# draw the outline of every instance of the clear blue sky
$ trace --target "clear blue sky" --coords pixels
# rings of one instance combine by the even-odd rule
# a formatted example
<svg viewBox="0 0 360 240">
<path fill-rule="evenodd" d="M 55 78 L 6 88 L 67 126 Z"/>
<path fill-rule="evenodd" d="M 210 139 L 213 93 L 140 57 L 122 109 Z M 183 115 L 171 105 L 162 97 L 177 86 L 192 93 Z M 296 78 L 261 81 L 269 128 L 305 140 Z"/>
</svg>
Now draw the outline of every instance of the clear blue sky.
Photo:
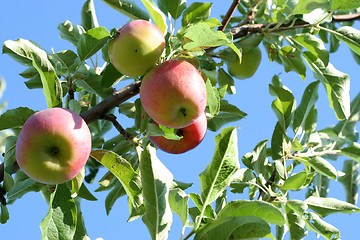
<svg viewBox="0 0 360 240">
<path fill-rule="evenodd" d="M 307 72 L 307 77 L 304 82 L 300 77 L 293 73 L 284 73 L 283 67 L 276 63 L 270 63 L 263 51 L 263 59 L 258 72 L 250 79 L 244 81 L 236 80 L 237 95 L 225 98 L 248 114 L 247 118 L 229 125 L 240 127 L 238 131 L 240 157 L 251 151 L 258 142 L 265 139 L 270 139 L 277 120 L 271 109 L 270 105 L 273 100 L 268 91 L 268 86 L 273 75 L 282 72 L 281 76 L 282 82 L 291 89 L 299 104 L 304 88 L 314 80 L 311 72 Z M 73 46 L 65 40 L 60 39 L 57 26 L 67 19 L 76 24 L 81 23 L 80 12 L 84 1 L 77 0 L 49 1 L 42 0 L 28 1 L 2 1 L 0 19 L 0 40 L 1 44 L 8 39 L 15 40 L 19 38 L 34 40 L 49 52 L 53 47 L 55 52 L 68 49 L 75 50 Z M 95 193 L 99 201 L 93 202 L 82 200 L 82 209 L 89 236 L 92 240 L 101 237 L 106 240 L 121 239 L 150 239 L 147 229 L 140 218 L 133 222 L 127 223 L 128 213 L 127 200 L 124 196 L 116 202 L 109 216 L 106 216 L 104 204 L 105 194 Z M 40 193 L 29 193 L 9 207 L 10 219 L 6 225 L 0 225 L 0 239 L 40 239 L 41 235 L 39 224 L 49 210 Z M 213 152 L 209 150 L 214 148 L 214 138 L 216 134 L 209 131 L 199 147 L 185 154 L 177 156 L 159 152 L 158 156 L 174 175 L 175 180 L 195 183 L 186 192 L 199 192 L 200 187 L 198 177 L 212 159 Z M 8 102 L 7 110 L 23 106 L 37 110 L 46 109 L 46 103 L 41 90 L 28 90 L 19 75 L 25 68 L 6 55 L 0 55 L 0 75 L 6 80 L 7 88 L 3 96 Z M 338 69 L 349 74 L 352 80 L 351 85 L 351 100 L 360 90 L 360 84 L 359 80 L 360 68 L 352 58 L 346 45 L 342 44 L 338 52 L 330 56 L 331 63 Z M 356 239 L 360 220 L 360 214 L 347 215 L 339 214 L 329 216 L 324 219 L 337 227 L 341 233 L 342 239 Z M 117 28 L 124 24 L 128 19 L 109 7 L 100 0 L 94 0 L 98 18 L 100 25 L 108 29 Z M 318 111 L 318 130 L 337 123 L 335 115 L 330 107 L 323 86 L 319 91 L 320 96 L 317 103 Z M 225 14 L 232 1 L 214 1 L 213 9 L 211 16 L 219 18 L 220 14 Z M 332 181 L 329 196 L 345 200 L 344 191 L 340 183 Z M 179 239 L 181 232 L 181 220 L 174 214 L 174 222 L 170 232 L 169 239 Z M 125 118 L 119 118 L 124 127 L 130 126 L 134 123 Z M 304 192 L 290 194 L 291 198 L 304 199 Z M 247 194 L 230 196 L 230 199 L 239 198 L 247 198 Z M 340 170 L 342 169 L 342 159 L 333 164 Z M 115 86 L 120 88 L 128 84 L 128 81 Z M 97 186 L 93 184 L 88 187 L 93 191 Z M 315 239 L 314 233 L 305 239 Z M 138 5 L 142 6 L 141 1 L 137 0 Z M 187 1 L 189 5 L 195 1 Z"/>
</svg>

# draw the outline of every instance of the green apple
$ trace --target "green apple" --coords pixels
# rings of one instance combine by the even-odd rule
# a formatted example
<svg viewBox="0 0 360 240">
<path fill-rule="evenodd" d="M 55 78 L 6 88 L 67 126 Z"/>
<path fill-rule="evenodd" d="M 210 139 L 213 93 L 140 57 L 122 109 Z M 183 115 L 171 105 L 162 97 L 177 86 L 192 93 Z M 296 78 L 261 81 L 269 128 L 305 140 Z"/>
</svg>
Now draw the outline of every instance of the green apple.
<svg viewBox="0 0 360 240">
<path fill-rule="evenodd" d="M 259 47 L 256 47 L 251 49 L 242 55 L 242 59 L 241 63 L 237 62 L 239 61 L 229 62 L 227 64 L 229 74 L 238 79 L 246 79 L 252 77 L 255 73 L 258 68 L 261 61 L 261 51 Z"/>
<path fill-rule="evenodd" d="M 182 60 L 171 60 L 163 63 L 150 70 L 143 78 L 140 89 L 140 99 L 145 111 L 153 120 L 161 125 L 171 128 L 182 128 L 187 126 L 194 122 L 205 110 L 207 99 L 205 82 L 200 73 L 193 65 L 186 61 Z"/>
<path fill-rule="evenodd" d="M 149 138 L 153 144 L 163 151 L 174 154 L 180 154 L 188 151 L 195 148 L 200 144 L 204 137 L 206 133 L 207 127 L 207 120 L 206 115 L 204 112 L 195 122 L 186 127 L 182 128 L 176 130 L 176 135 L 183 137 L 179 140 L 174 140 L 168 139 L 162 136 L 150 136 Z M 156 126 L 158 124 L 155 122 Z"/>
<path fill-rule="evenodd" d="M 90 131 L 85 121 L 76 113 L 70 110 L 61 108 L 51 108 L 36 113 L 28 118 L 20 132 L 16 145 L 16 160 L 21 170 L 36 181 L 48 184 L 58 184 L 66 182 L 72 179 L 82 170 L 86 163 L 90 154 L 92 144 Z"/>
<path fill-rule="evenodd" d="M 136 77 L 144 75 L 148 71 L 155 65 L 162 53 L 165 47 L 165 40 L 164 35 L 160 29 L 154 24 L 148 21 L 142 20 L 132 20 L 117 31 L 117 36 L 110 41 L 109 46 L 109 55 L 110 61 L 117 70 L 123 74 L 132 77 Z"/>
</svg>

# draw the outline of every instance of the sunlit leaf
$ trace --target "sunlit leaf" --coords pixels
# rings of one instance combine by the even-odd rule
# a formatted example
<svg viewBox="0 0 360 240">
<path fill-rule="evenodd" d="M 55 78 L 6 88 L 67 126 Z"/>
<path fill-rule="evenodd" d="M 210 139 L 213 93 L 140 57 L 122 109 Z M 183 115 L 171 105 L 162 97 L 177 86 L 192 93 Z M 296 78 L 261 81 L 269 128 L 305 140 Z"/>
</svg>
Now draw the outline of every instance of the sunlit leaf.
<svg viewBox="0 0 360 240">
<path fill-rule="evenodd" d="M 158 240 L 167 239 L 169 230 L 172 223 L 172 214 L 169 202 L 168 200 L 170 188 L 173 180 L 173 175 L 158 158 L 156 155 L 156 149 L 148 145 L 143 151 L 138 148 L 138 152 L 140 152 L 140 162 L 139 167 L 141 175 L 141 180 L 143 188 L 143 194 L 146 210 L 142 220 L 146 225 L 153 240 Z"/>
<path fill-rule="evenodd" d="M 41 221 L 40 226 L 41 231 L 43 240 L 49 240 L 54 238 L 55 235 L 57 239 L 72 240 L 74 236 L 76 229 L 77 215 L 77 211 L 74 199 L 71 198 L 71 193 L 64 183 L 63 184 L 57 185 L 55 191 L 51 195 L 50 199 L 49 210 L 45 218 Z"/>
<path fill-rule="evenodd" d="M 356 206 L 352 204 L 333 198 L 324 198 L 311 196 L 305 200 L 305 202 L 309 207 L 311 209 L 315 211 L 320 217 L 324 217 L 330 214 L 339 213 L 351 213 L 360 212 L 360 209 Z"/>
<path fill-rule="evenodd" d="M 345 174 L 343 176 L 339 177 L 339 180 L 342 184 L 345 190 L 347 203 L 348 202 L 354 204 L 356 204 L 358 199 L 358 191 L 360 182 L 360 178 L 359 171 L 360 163 L 350 160 L 344 161 L 342 172 Z"/>
<path fill-rule="evenodd" d="M 262 219 L 270 224 L 274 224 L 281 225 L 285 224 L 285 219 L 280 209 L 277 208 L 271 204 L 263 201 L 236 200 L 228 203 L 225 206 L 218 214 L 218 218 L 230 217 L 243 216 L 254 216 Z"/>
<path fill-rule="evenodd" d="M 104 2 L 114 9 L 133 20 L 137 19 L 150 20 L 150 17 L 148 13 L 140 8 L 135 1 L 125 0 L 103 0 L 103 2 Z"/>
</svg>

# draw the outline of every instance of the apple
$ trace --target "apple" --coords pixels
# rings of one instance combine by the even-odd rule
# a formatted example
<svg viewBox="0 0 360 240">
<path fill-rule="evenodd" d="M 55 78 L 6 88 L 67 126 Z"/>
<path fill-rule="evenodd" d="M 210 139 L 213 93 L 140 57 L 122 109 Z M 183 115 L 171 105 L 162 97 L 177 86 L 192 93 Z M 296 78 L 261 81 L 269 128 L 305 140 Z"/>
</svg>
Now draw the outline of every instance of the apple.
<svg viewBox="0 0 360 240">
<path fill-rule="evenodd" d="M 245 79 L 249 78 L 254 75 L 259 66 L 261 59 L 261 51 L 259 47 L 255 47 L 246 52 L 242 55 L 242 59 L 241 63 L 237 62 L 239 61 L 229 62 L 227 64 L 229 74 L 238 79 Z"/>
<path fill-rule="evenodd" d="M 182 60 L 170 60 L 160 64 L 148 72 L 143 78 L 140 89 L 140 99 L 144 109 L 146 112 L 153 120 L 161 125 L 171 128 L 182 128 L 187 126 L 194 122 L 205 110 L 207 99 L 205 82 L 200 73 L 193 65 L 186 61 Z"/>
<path fill-rule="evenodd" d="M 155 65 L 162 53 L 165 47 L 165 39 L 161 30 L 154 24 L 148 21 L 142 20 L 133 20 L 118 30 L 116 37 L 109 41 L 109 55 L 110 61 L 117 70 L 123 74 L 132 77 L 142 76 Z"/>
<path fill-rule="evenodd" d="M 90 131 L 85 121 L 76 113 L 70 110 L 61 108 L 51 108 L 36 113 L 28 118 L 20 131 L 16 145 L 16 160 L 21 170 L 31 178 L 39 182 L 50 184 L 58 184 L 66 182 L 75 177 L 82 169 L 85 165 L 90 154 L 92 144 Z"/>
<path fill-rule="evenodd" d="M 183 137 L 179 140 L 174 140 L 168 139 L 162 136 L 150 136 L 149 138 L 153 144 L 157 146 L 160 149 L 166 152 L 174 154 L 180 154 L 188 151 L 196 147 L 200 144 L 204 137 L 206 133 L 207 127 L 207 120 L 206 115 L 204 112 L 195 122 L 188 126 L 183 128 L 177 129 L 176 132 L 177 135 Z M 159 123 L 153 122 L 157 125 Z"/>
</svg>

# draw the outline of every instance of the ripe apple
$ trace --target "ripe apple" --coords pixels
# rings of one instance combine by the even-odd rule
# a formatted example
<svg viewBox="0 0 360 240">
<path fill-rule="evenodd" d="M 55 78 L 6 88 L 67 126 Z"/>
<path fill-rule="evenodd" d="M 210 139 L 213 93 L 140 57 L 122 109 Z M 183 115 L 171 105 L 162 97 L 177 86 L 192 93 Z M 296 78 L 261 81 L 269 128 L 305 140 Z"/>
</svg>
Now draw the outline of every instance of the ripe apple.
<svg viewBox="0 0 360 240">
<path fill-rule="evenodd" d="M 117 31 L 118 35 L 109 42 L 109 57 L 111 62 L 116 69 L 123 74 L 132 77 L 142 76 L 155 65 L 162 53 L 165 47 L 165 39 L 161 30 L 154 24 L 144 20 L 132 20 Z"/>
<path fill-rule="evenodd" d="M 178 154 L 186 152 L 194 148 L 200 144 L 204 137 L 206 133 L 207 127 L 207 120 L 205 111 L 195 122 L 188 126 L 183 128 L 177 129 L 176 132 L 177 135 L 183 137 L 179 140 L 174 140 L 168 139 L 162 136 L 150 136 L 149 138 L 153 144 L 157 146 L 160 149 L 164 151 L 169 153 Z M 154 123 L 159 125 L 156 122 Z"/>
<path fill-rule="evenodd" d="M 140 99 L 145 111 L 154 121 L 164 126 L 171 128 L 182 128 L 187 126 L 194 122 L 204 111 L 207 103 L 206 87 L 203 79 L 200 73 L 193 65 L 186 61 L 182 60 L 169 60 L 157 66 L 148 72 L 143 78 L 140 89 Z"/>
<path fill-rule="evenodd" d="M 254 75 L 254 74 L 259 66 L 261 59 L 261 51 L 259 47 L 256 47 L 251 49 L 247 52 L 242 55 L 242 59 L 241 64 L 237 61 L 227 63 L 228 71 L 232 76 L 238 79 L 245 79 L 249 78 Z"/>
<path fill-rule="evenodd" d="M 30 177 L 37 181 L 48 184 L 59 184 L 69 181 L 77 175 L 85 165 L 88 159 L 91 149 L 91 133 L 85 121 L 76 113 L 70 110 L 61 108 L 51 108 L 36 113 L 28 118 L 20 132 L 16 145 L 16 157 L 19 167 Z"/>
</svg>

